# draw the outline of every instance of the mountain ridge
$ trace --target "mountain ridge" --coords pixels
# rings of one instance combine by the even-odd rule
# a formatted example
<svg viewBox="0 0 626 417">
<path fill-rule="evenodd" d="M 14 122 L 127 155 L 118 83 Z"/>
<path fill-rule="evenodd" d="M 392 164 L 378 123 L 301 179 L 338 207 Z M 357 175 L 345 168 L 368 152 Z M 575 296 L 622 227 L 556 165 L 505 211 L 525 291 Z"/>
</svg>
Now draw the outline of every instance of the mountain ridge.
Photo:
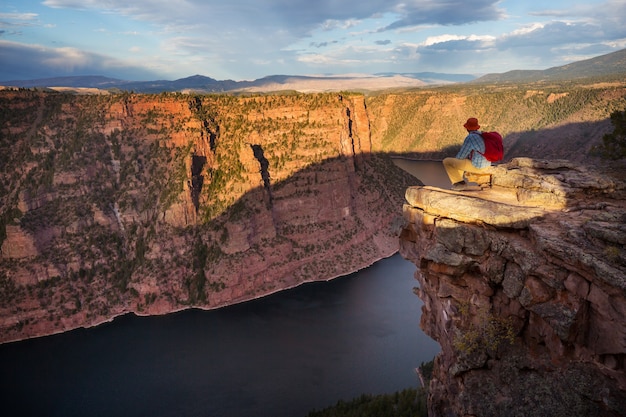
<svg viewBox="0 0 626 417">
<path fill-rule="evenodd" d="M 626 48 L 618 51 L 596 57 L 542 70 L 525 70 L 521 69 L 479 76 L 470 74 L 455 74 L 432 72 L 399 73 L 387 72 L 372 74 L 300 75 L 274 74 L 253 80 L 236 81 L 231 79 L 221 80 L 198 74 L 174 80 L 160 80 L 138 81 L 124 80 L 96 75 L 45 78 L 41 79 L 0 81 L 0 85 L 22 88 L 48 88 L 61 87 L 132 91 L 140 93 L 181 92 L 215 93 L 232 92 L 265 92 L 291 90 L 303 92 L 341 91 L 350 89 L 368 91 L 373 91 L 397 88 L 411 88 L 460 83 L 502 83 L 575 80 L 580 78 L 622 76 L 626 73 Z"/>
<path fill-rule="evenodd" d="M 623 75 L 626 71 L 626 48 L 622 50 L 584 60 L 574 62 L 560 66 L 552 67 L 545 70 L 514 70 L 502 73 L 487 74 L 472 81 L 475 83 L 496 83 L 519 82 L 556 81 L 561 81 L 592 77 L 605 77 L 617 75 Z"/>
<path fill-rule="evenodd" d="M 21 88 L 52 88 L 59 87 L 82 88 L 91 88 L 132 91 L 142 93 L 151 93 L 185 91 L 204 92 L 209 93 L 228 92 L 263 91 L 303 89 L 296 86 L 316 84 L 315 88 L 303 88 L 309 91 L 338 91 L 344 89 L 345 84 L 373 85 L 376 90 L 380 85 L 384 88 L 402 87 L 406 86 L 413 87 L 436 84 L 450 83 L 459 77 L 466 79 L 474 76 L 464 75 L 431 73 L 420 73 L 404 74 L 387 73 L 377 74 L 323 76 L 305 75 L 287 75 L 279 74 L 266 76 L 252 81 L 219 80 L 198 74 L 175 80 L 130 81 L 96 75 L 56 77 L 28 80 L 16 80 L 0 81 L 0 85 Z M 420 74 L 428 76 L 428 83 L 418 78 Z"/>
</svg>

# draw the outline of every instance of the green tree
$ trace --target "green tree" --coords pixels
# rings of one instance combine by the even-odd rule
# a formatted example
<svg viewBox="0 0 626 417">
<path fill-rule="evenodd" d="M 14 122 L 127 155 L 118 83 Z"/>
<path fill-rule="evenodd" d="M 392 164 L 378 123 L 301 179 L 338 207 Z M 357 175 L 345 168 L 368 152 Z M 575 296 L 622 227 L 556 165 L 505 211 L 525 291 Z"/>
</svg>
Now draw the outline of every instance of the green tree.
<svg viewBox="0 0 626 417">
<path fill-rule="evenodd" d="M 192 303 L 201 302 L 201 303 L 206 301 L 205 287 L 206 283 L 205 268 L 209 254 L 209 249 L 199 236 L 196 236 L 193 248 L 193 274 L 186 282 L 188 290 L 190 302 Z"/>
<path fill-rule="evenodd" d="M 611 114 L 610 118 L 614 128 L 614 132 L 603 135 L 603 144 L 594 147 L 593 152 L 605 158 L 616 160 L 626 157 L 626 111 L 616 111 Z"/>
</svg>

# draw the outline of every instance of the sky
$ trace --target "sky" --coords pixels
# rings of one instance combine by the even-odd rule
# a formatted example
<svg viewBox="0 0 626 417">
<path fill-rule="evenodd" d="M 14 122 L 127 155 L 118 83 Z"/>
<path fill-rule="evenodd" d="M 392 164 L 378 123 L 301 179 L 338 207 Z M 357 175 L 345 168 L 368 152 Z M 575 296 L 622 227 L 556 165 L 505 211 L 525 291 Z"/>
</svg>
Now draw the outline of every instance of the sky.
<svg viewBox="0 0 626 417">
<path fill-rule="evenodd" d="M 272 75 L 327 75 L 430 72 L 479 75 L 519 69 L 547 69 L 626 48 L 626 0 L 359 0 L 355 1 L 317 0 L 3 0 L 0 4 L 0 81 L 19 80 L 78 75 L 99 75 L 131 81 L 174 80 L 194 75 L 202 75 L 220 80 L 253 80 Z"/>
</svg>

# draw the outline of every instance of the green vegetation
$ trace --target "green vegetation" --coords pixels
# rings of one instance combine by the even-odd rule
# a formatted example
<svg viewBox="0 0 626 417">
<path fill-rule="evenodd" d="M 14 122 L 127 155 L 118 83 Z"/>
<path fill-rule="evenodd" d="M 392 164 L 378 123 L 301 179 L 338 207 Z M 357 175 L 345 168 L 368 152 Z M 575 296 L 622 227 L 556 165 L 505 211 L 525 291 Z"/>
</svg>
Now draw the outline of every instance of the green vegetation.
<svg viewBox="0 0 626 417">
<path fill-rule="evenodd" d="M 427 412 L 426 401 L 421 389 L 417 388 L 410 388 L 391 394 L 376 395 L 364 394 L 357 398 L 349 401 L 340 401 L 335 405 L 319 411 L 313 411 L 308 414 L 308 417 L 361 417 L 365 416 L 386 417 L 427 417 Z"/>
<path fill-rule="evenodd" d="M 469 303 L 464 303 L 459 308 L 459 315 L 468 319 L 457 327 L 458 331 L 453 340 L 453 345 L 462 355 L 471 355 L 478 352 L 495 352 L 505 343 L 512 345 L 515 339 L 515 333 L 512 320 L 509 318 L 496 317 L 493 313 L 481 309 L 474 312 Z"/>
<path fill-rule="evenodd" d="M 241 191 L 249 190 L 251 181 L 256 184 L 255 177 L 251 177 L 255 165 L 245 165 L 241 162 L 249 158 L 241 156 L 252 152 L 252 146 L 261 142 L 265 156 L 270 163 L 269 170 L 273 182 L 279 181 L 294 173 L 293 169 L 285 171 L 285 166 L 290 162 L 296 162 L 301 168 L 337 155 L 329 135 L 338 135 L 343 127 L 326 114 L 342 115 L 343 106 L 334 93 L 318 94 L 258 95 L 237 97 L 229 95 L 207 95 L 190 97 L 189 104 L 193 116 L 200 124 L 197 133 L 202 139 L 202 149 L 198 148 L 198 155 L 207 158 L 207 163 L 202 172 L 203 183 L 200 198 L 199 217 L 203 223 L 209 223 L 224 213 L 242 195 Z"/>
<path fill-rule="evenodd" d="M 599 121 L 607 118 L 612 111 L 623 110 L 624 91 L 618 86 L 599 86 L 582 82 L 556 84 L 535 83 L 498 85 L 479 84 L 475 85 L 456 85 L 394 93 L 377 94 L 367 97 L 367 105 L 372 121 L 372 135 L 380 140 L 381 150 L 389 152 L 419 152 L 440 158 L 447 147 L 458 147 L 465 134 L 461 124 L 469 116 L 476 116 L 485 130 L 497 130 L 505 136 L 514 133 L 522 136 L 515 146 L 522 152 L 527 152 L 540 145 L 546 137 L 535 133 L 556 128 L 564 124 L 579 124 L 581 129 L 588 129 L 584 122 Z"/>
<path fill-rule="evenodd" d="M 619 264 L 621 252 L 619 248 L 615 246 L 608 246 L 604 249 L 604 253 L 608 260 L 616 264 Z"/>
<path fill-rule="evenodd" d="M 595 153 L 605 158 L 614 160 L 621 159 L 626 157 L 626 110 L 622 111 L 616 111 L 611 114 L 610 118 L 614 128 L 614 132 L 604 135 L 602 145 L 596 146 L 593 150 Z"/>
<path fill-rule="evenodd" d="M 394 393 L 377 395 L 364 394 L 354 399 L 348 401 L 340 400 L 333 406 L 320 410 L 314 410 L 309 413 L 307 417 L 361 417 L 365 416 L 380 417 L 427 417 L 427 399 L 428 389 L 421 387 L 419 388 L 408 388 Z M 433 361 L 420 364 L 420 372 L 424 378 L 426 386 L 428 386 L 432 373 Z"/>
<path fill-rule="evenodd" d="M 206 280 L 205 269 L 209 253 L 209 249 L 199 236 L 196 236 L 193 246 L 193 251 L 192 255 L 193 259 L 192 263 L 193 271 L 193 275 L 187 279 L 186 283 L 188 290 L 190 303 L 194 304 L 200 302 L 206 302 L 206 296 L 205 290 Z"/>
</svg>

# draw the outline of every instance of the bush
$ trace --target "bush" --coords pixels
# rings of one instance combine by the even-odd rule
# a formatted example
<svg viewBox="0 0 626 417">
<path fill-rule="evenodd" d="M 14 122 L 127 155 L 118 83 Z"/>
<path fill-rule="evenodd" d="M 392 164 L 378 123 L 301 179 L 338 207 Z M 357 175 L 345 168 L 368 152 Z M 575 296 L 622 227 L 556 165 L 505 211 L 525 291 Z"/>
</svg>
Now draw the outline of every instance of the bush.
<svg viewBox="0 0 626 417">
<path fill-rule="evenodd" d="M 422 388 L 410 388 L 391 394 L 374 395 L 364 394 L 359 397 L 349 401 L 339 400 L 336 405 L 319 411 L 314 410 L 308 414 L 308 417 L 358 417 L 365 416 L 388 417 L 427 417 L 426 397 L 425 392 Z"/>
<path fill-rule="evenodd" d="M 471 355 L 478 352 L 496 352 L 503 343 L 513 344 L 515 339 L 515 333 L 511 317 L 506 318 L 498 317 L 487 311 L 481 309 L 476 314 L 476 320 L 459 326 L 457 333 L 454 338 L 453 343 L 454 348 L 462 354 Z M 460 306 L 460 315 L 464 317 L 471 317 L 469 302 Z"/>
<path fill-rule="evenodd" d="M 592 153 L 596 154 L 604 158 L 616 160 L 626 157 L 626 111 L 615 111 L 609 116 L 614 127 L 614 131 L 612 133 L 603 135 L 603 144 L 593 148 Z"/>
</svg>

